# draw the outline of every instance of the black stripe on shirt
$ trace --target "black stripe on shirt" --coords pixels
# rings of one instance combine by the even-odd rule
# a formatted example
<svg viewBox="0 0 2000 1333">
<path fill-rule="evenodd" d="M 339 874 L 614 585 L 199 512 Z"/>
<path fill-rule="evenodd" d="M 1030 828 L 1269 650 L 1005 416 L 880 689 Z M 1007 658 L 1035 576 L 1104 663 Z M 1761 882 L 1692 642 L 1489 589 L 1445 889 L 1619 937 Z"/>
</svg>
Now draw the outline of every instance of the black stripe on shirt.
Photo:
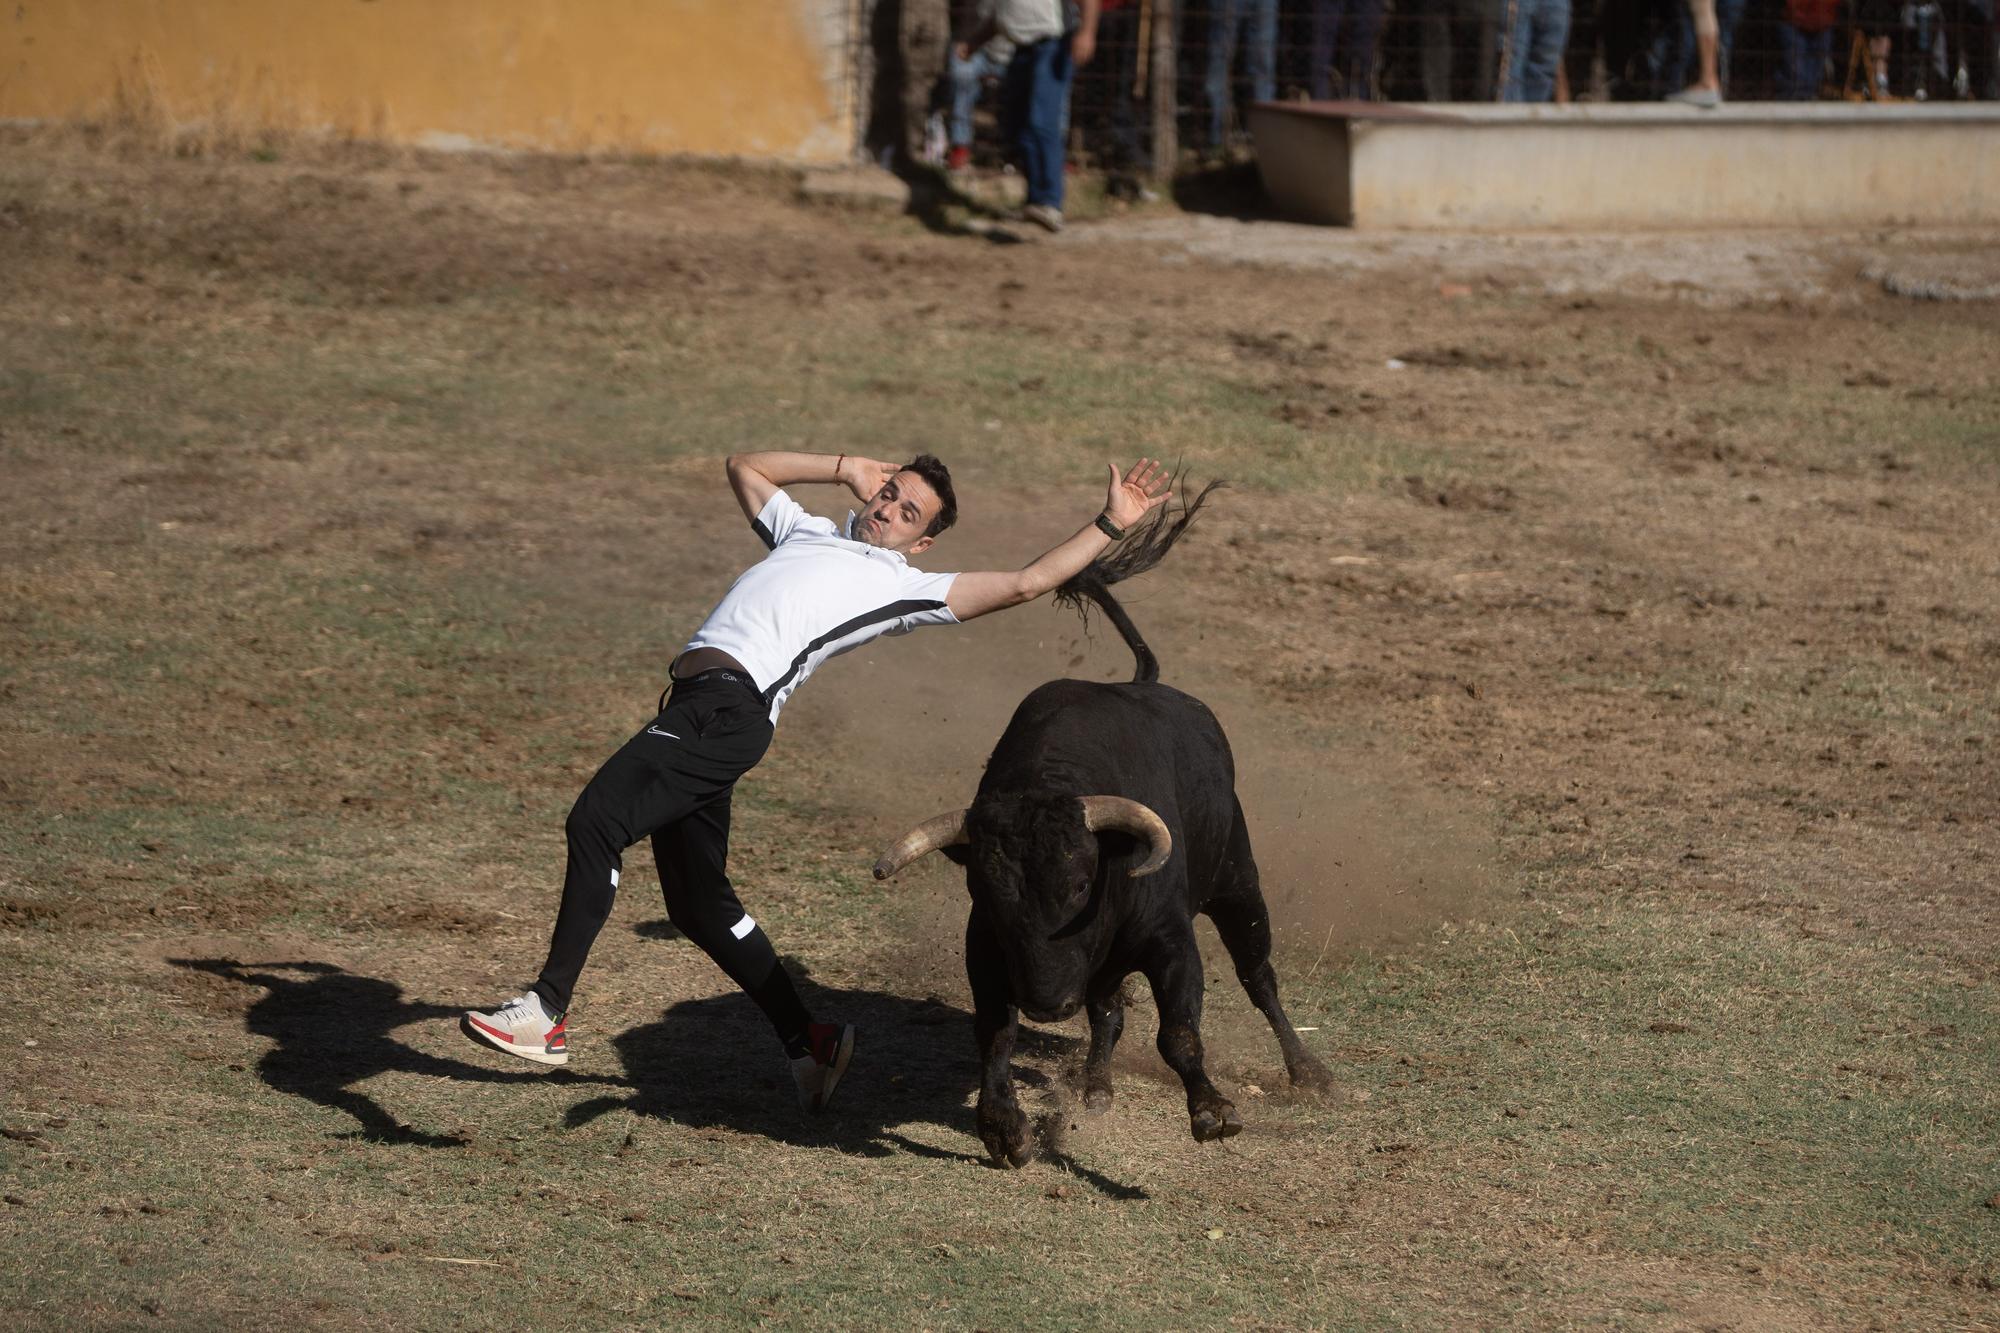
<svg viewBox="0 0 2000 1333">
<path fill-rule="evenodd" d="M 776 541 L 770 529 L 758 518 L 752 518 L 751 523 L 754 532 L 770 551 L 775 549 Z"/>
<path fill-rule="evenodd" d="M 916 612 L 946 608 L 947 602 L 931 599 L 905 599 L 859 615 L 835 627 L 811 641 L 796 657 L 788 670 L 762 694 L 767 706 L 778 696 L 814 653 L 855 631 L 883 621 L 897 619 Z"/>
</svg>

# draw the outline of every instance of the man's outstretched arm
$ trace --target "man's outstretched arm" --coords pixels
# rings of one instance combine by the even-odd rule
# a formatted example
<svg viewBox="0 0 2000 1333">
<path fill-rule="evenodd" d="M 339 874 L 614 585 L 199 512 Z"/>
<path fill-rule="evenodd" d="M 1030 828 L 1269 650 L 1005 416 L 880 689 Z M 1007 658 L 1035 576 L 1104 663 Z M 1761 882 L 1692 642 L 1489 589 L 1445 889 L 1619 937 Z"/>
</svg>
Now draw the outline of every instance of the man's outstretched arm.
<svg viewBox="0 0 2000 1333">
<path fill-rule="evenodd" d="M 1031 601 L 1051 591 L 1079 573 L 1111 544 L 1112 538 L 1099 527 L 1095 518 L 1078 532 L 1025 567 L 1015 572 L 969 572 L 957 574 L 946 601 L 954 617 L 962 621 Z M 1141 458 L 1128 475 L 1122 477 L 1115 465 L 1111 465 L 1107 498 L 1102 514 L 1115 528 L 1128 529 L 1169 497 L 1169 474 L 1152 460 Z"/>
<path fill-rule="evenodd" d="M 846 485 L 860 501 L 871 499 L 881 487 L 902 466 L 851 455 L 830 455 L 780 451 L 766 451 L 728 456 L 725 467 L 732 488 L 746 517 L 754 521 L 777 490 L 790 485 L 817 483 Z"/>
</svg>

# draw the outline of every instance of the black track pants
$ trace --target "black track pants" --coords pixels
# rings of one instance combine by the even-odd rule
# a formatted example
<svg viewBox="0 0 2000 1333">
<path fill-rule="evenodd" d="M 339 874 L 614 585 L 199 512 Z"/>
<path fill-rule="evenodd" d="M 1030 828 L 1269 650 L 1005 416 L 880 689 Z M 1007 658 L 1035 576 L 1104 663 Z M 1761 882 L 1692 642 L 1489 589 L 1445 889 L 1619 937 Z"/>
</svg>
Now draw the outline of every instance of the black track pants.
<svg viewBox="0 0 2000 1333">
<path fill-rule="evenodd" d="M 562 899 L 547 960 L 534 989 L 552 1012 L 566 1011 L 583 962 L 612 908 L 624 849 L 650 835 L 669 917 L 676 928 L 706 952 L 762 1008 L 783 1041 L 803 1033 L 810 1018 L 765 933 L 743 909 L 725 872 L 733 786 L 767 751 L 773 732 L 764 703 L 745 676 L 716 670 L 675 685 L 661 714 L 606 762 L 581 793 L 566 822 L 568 857 Z"/>
</svg>

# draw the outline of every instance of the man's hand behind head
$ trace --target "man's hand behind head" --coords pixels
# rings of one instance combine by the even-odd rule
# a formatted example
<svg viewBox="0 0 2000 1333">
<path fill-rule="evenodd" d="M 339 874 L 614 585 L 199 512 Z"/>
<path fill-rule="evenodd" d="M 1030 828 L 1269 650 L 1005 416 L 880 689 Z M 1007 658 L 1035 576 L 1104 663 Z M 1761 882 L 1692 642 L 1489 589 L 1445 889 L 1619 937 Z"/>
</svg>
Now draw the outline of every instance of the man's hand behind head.
<svg viewBox="0 0 2000 1333">
<path fill-rule="evenodd" d="M 875 497 L 885 483 L 901 470 L 902 463 L 891 463 L 850 455 L 840 463 L 836 479 L 847 486 L 859 500 L 867 501 Z"/>
</svg>

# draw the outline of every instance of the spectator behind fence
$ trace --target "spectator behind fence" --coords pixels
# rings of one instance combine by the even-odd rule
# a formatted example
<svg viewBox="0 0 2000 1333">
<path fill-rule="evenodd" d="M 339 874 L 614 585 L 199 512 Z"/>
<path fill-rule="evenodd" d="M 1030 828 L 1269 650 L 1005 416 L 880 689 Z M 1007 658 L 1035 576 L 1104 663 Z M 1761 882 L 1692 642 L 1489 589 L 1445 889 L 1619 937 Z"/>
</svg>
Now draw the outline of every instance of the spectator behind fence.
<svg viewBox="0 0 2000 1333">
<path fill-rule="evenodd" d="M 1698 70 L 1695 82 L 1669 95 L 1665 100 L 1706 109 L 1713 109 L 1721 104 L 1722 94 L 1719 62 L 1720 26 L 1717 14 L 1716 0 L 1687 0 L 1692 22 Z"/>
<path fill-rule="evenodd" d="M 1010 62 L 1014 48 L 1009 39 L 997 32 L 975 51 L 963 43 L 954 43 L 949 54 L 950 113 L 948 120 L 948 143 L 947 166 L 953 170 L 963 170 L 971 165 L 971 145 L 974 137 L 973 112 L 989 80 L 1000 80 Z M 991 23 L 995 0 L 982 0 L 966 27 L 967 32 Z"/>
<path fill-rule="evenodd" d="M 1148 94 L 1141 84 L 1142 0 L 1102 0 L 1097 29 L 1097 56 L 1094 67 L 1104 90 L 1087 101 L 1098 113 L 1092 127 L 1102 136 L 1098 150 L 1102 164 L 1113 171 L 1144 175 L 1150 171 L 1150 154 L 1140 127 L 1139 107 Z M 1137 185 L 1127 180 L 1125 188 L 1133 191 Z"/>
<path fill-rule="evenodd" d="M 2000 100 L 2000 29 L 1995 0 L 1944 0 L 1949 66 L 1955 70 L 1962 61 L 1967 75 L 1967 96 L 1982 100 Z"/>
<path fill-rule="evenodd" d="M 1224 148 L 1229 113 L 1233 107 L 1232 69 L 1239 35 L 1247 27 L 1249 31 L 1246 60 L 1254 101 L 1274 100 L 1278 6 L 1277 0 L 1213 0 L 1205 88 L 1209 109 L 1209 147 L 1218 151 Z"/>
<path fill-rule="evenodd" d="M 1673 9 L 1673 19 L 1666 32 L 1661 60 L 1662 80 L 1667 87 L 1677 89 L 1701 87 L 1699 68 L 1700 51 L 1692 5 L 1679 5 Z M 1717 90 L 1722 98 L 1730 97 L 1730 64 L 1735 35 L 1746 8 L 1747 0 L 1713 0 L 1716 27 L 1716 58 Z"/>
<path fill-rule="evenodd" d="M 1313 0 L 1311 30 L 1311 57 L 1310 89 L 1313 100 L 1339 99 L 1374 100 L 1374 73 L 1384 13 L 1384 0 Z"/>
<path fill-rule="evenodd" d="M 1511 17 L 1506 47 L 1503 101 L 1522 103 L 1545 103 L 1552 99 L 1556 85 L 1557 72 L 1566 45 L 1571 14 L 1570 0 L 1510 0 Z"/>
<path fill-rule="evenodd" d="M 1002 79 L 1004 138 L 1019 155 L 1028 189 L 1022 217 L 1054 233 L 1063 226 L 1065 144 L 1071 83 L 1076 66 L 1089 63 L 1095 49 L 1099 0 L 1081 0 L 1079 25 L 1072 31 L 1066 26 L 1063 0 L 998 0 L 991 12 L 968 37 L 957 44 L 953 55 L 966 60 L 997 33 L 1013 41 L 1015 49 Z"/>
<path fill-rule="evenodd" d="M 1892 55 L 1894 31 L 1901 21 L 1901 6 L 1898 0 L 1853 0 L 1851 8 L 1851 22 L 1865 36 L 1866 66 L 1864 95 L 1883 101 L 1890 97 L 1889 78 L 1889 63 Z"/>
<path fill-rule="evenodd" d="M 1805 101 L 1817 99 L 1822 85 L 1840 0 L 1785 0 L 1776 33 L 1779 43 L 1779 60 L 1774 79 L 1774 98 L 1780 101 Z"/>
<path fill-rule="evenodd" d="M 1419 0 L 1422 38 L 1421 77 L 1425 100 L 1440 102 L 1463 101 L 1489 102 L 1497 99 L 1505 0 Z"/>
</svg>

